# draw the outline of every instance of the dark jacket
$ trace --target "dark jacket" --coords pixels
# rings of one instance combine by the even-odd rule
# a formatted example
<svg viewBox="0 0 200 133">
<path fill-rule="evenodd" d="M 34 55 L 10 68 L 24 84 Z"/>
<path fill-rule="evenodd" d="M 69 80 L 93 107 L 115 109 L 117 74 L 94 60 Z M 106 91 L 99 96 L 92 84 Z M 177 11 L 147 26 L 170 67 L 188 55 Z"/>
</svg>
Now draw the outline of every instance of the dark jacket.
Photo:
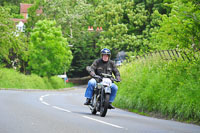
<svg viewBox="0 0 200 133">
<path fill-rule="evenodd" d="M 100 59 L 95 60 L 92 65 L 91 64 L 90 70 L 89 72 L 91 76 L 97 75 L 101 75 L 101 73 L 109 74 L 112 75 L 112 72 L 114 74 L 117 80 L 120 80 L 120 74 L 114 62 L 115 61 L 110 60 L 107 62 L 105 62 L 101 59 L 103 58 L 98 58 Z"/>
</svg>

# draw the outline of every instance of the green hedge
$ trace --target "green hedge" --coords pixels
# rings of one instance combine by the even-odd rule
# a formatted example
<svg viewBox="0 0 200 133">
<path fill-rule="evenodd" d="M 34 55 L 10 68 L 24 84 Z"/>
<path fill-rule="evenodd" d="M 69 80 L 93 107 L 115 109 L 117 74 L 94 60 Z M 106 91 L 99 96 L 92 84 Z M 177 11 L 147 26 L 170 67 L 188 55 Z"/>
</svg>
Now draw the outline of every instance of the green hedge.
<svg viewBox="0 0 200 133">
<path fill-rule="evenodd" d="M 26 89 L 54 89 L 65 88 L 73 86 L 73 85 L 74 84 L 70 83 L 65 84 L 63 80 L 62 79 L 55 76 L 48 79 L 47 77 L 42 78 L 38 76 L 33 74 L 34 75 L 25 75 L 18 72 L 12 69 L 0 68 L 0 88 L 9 88 Z"/>
<path fill-rule="evenodd" d="M 120 69 L 122 80 L 118 85 L 119 89 L 115 102 L 115 106 L 131 110 L 137 110 L 147 113 L 152 112 L 156 114 L 161 114 L 161 116 L 187 121 L 192 121 L 200 124 L 200 75 L 200 61 L 187 62 L 182 60 L 174 61 L 164 61 L 156 59 L 150 59 L 148 60 L 137 60 L 131 63 L 123 65 Z"/>
</svg>

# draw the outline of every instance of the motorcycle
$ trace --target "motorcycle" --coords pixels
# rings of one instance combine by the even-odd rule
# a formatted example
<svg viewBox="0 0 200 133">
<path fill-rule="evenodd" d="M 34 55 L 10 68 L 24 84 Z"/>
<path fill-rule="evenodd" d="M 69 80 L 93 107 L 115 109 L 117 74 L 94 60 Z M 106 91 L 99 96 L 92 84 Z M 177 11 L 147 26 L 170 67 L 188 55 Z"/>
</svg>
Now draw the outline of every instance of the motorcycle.
<svg viewBox="0 0 200 133">
<path fill-rule="evenodd" d="M 93 95 L 91 100 L 91 104 L 89 106 L 90 109 L 92 114 L 97 114 L 95 113 L 100 112 L 100 116 L 103 117 L 105 117 L 110 103 L 109 103 L 111 91 L 112 80 L 118 82 L 119 82 L 119 81 L 113 78 L 112 75 L 102 73 L 100 77 L 99 76 L 97 77 L 93 77 L 96 78 L 100 78 L 101 80 L 101 82 L 97 83 L 96 87 L 94 89 Z"/>
</svg>

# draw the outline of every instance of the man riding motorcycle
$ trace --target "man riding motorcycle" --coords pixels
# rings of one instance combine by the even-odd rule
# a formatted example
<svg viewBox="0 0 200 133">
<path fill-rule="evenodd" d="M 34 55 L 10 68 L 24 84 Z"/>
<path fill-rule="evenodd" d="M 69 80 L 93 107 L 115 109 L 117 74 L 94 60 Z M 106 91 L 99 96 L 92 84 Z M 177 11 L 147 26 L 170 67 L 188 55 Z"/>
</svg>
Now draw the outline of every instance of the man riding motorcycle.
<svg viewBox="0 0 200 133">
<path fill-rule="evenodd" d="M 95 79 L 93 78 L 89 80 L 88 85 L 88 86 L 85 93 L 86 101 L 84 104 L 85 105 L 90 105 L 91 100 L 93 93 L 93 91 L 98 81 L 99 83 L 101 78 L 101 76 L 100 78 L 101 73 L 109 74 L 110 75 L 114 74 L 117 81 L 120 81 L 120 74 L 114 62 L 115 61 L 110 60 L 111 55 L 111 51 L 109 49 L 105 48 L 101 50 L 101 58 L 98 59 L 94 61 L 90 68 L 90 70 L 88 70 L 89 74 L 93 77 L 97 77 Z M 109 99 L 110 104 L 108 108 L 110 109 L 114 109 L 114 106 L 113 108 L 112 103 L 114 100 L 115 99 L 118 88 L 113 82 L 111 86 L 111 90 L 110 101 Z"/>
</svg>

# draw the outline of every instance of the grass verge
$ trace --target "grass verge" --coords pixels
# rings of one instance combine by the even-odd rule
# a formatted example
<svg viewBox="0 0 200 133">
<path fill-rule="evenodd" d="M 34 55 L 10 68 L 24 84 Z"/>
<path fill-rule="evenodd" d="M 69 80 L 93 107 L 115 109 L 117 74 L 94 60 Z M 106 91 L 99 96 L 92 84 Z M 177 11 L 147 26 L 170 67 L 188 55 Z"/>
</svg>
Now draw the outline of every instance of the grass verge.
<svg viewBox="0 0 200 133">
<path fill-rule="evenodd" d="M 68 88 L 74 86 L 72 83 L 66 83 L 66 85 L 62 79 L 55 76 L 52 77 L 48 79 L 47 77 L 42 78 L 38 76 L 33 74 L 31 75 L 25 75 L 18 72 L 12 69 L 0 68 L 0 88 L 8 88 L 25 89 L 57 89 Z"/>
<path fill-rule="evenodd" d="M 175 61 L 163 61 L 155 58 L 153 59 L 141 60 L 137 60 L 133 62 L 126 64 L 120 68 L 122 82 L 118 83 L 119 89 L 115 100 L 114 105 L 120 108 L 126 109 L 130 111 L 136 112 L 138 111 L 142 113 L 151 115 L 154 114 L 159 114 L 160 117 L 164 117 L 170 119 L 175 119 L 181 121 L 190 122 L 200 124 L 200 101 L 199 103 L 200 95 L 200 60 L 190 62 L 181 60 Z"/>
</svg>

